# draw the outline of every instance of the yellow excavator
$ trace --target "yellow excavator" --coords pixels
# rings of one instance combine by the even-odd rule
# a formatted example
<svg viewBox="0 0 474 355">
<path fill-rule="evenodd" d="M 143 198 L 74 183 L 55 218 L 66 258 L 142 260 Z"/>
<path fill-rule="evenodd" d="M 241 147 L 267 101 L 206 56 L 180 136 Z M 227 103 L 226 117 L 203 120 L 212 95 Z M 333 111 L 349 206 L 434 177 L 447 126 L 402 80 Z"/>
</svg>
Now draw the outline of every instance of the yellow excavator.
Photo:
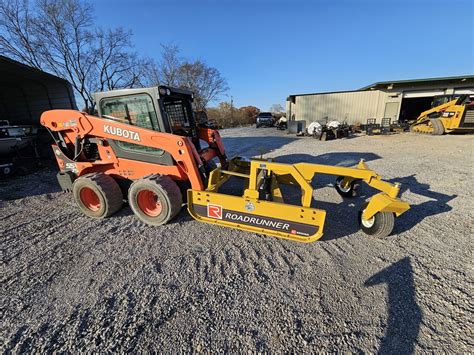
<svg viewBox="0 0 474 355">
<path fill-rule="evenodd" d="M 437 97 L 443 99 L 448 102 L 441 104 L 421 113 L 414 123 L 411 124 L 410 129 L 411 132 L 437 135 L 441 135 L 445 133 L 458 132 L 474 132 L 474 98 L 469 95 L 461 95 L 458 97 L 449 96 Z"/>
</svg>

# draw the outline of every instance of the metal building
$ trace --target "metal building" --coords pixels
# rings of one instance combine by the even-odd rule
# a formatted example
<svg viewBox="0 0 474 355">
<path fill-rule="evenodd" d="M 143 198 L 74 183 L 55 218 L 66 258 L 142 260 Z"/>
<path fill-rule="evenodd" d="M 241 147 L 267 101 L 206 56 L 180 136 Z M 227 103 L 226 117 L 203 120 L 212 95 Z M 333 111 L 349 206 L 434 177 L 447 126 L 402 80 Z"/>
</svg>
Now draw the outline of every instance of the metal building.
<svg viewBox="0 0 474 355">
<path fill-rule="evenodd" d="M 415 119 L 422 112 L 430 108 L 434 97 L 439 95 L 474 94 L 474 75 L 436 78 L 409 80 L 378 82 L 354 91 L 333 92 L 291 95 L 287 98 L 286 107 L 287 116 L 292 120 L 304 120 L 308 123 L 316 121 L 322 123 L 328 120 L 346 121 L 351 124 L 358 122 L 364 123 L 370 118 L 376 118 L 379 123 L 382 118 L 403 121 Z"/>
<path fill-rule="evenodd" d="M 0 120 L 6 120 L 12 125 L 39 125 L 39 121 L 41 113 L 47 110 L 54 109 L 76 109 L 76 105 L 72 88 L 69 82 L 65 80 L 50 74 L 20 63 L 4 56 L 0 56 Z"/>
</svg>

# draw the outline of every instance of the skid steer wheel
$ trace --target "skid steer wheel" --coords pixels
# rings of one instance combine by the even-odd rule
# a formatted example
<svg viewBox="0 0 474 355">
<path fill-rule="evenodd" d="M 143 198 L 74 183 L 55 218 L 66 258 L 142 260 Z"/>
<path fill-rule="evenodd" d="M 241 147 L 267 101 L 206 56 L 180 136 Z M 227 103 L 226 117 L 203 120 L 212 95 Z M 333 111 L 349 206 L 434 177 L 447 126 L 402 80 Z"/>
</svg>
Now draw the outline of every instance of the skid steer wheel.
<svg viewBox="0 0 474 355">
<path fill-rule="evenodd" d="M 170 177 L 162 175 L 151 175 L 151 176 L 137 180 L 130 186 L 128 195 L 129 205 L 137 217 L 142 221 L 151 225 L 163 225 L 176 216 L 180 212 L 182 201 L 182 195 L 178 186 Z"/>
<path fill-rule="evenodd" d="M 104 218 L 110 216 L 119 210 L 123 204 L 123 194 L 118 184 L 111 176 L 101 173 L 94 173 L 85 175 L 75 180 L 72 190 L 73 190 L 73 195 L 77 205 L 84 214 L 90 217 L 97 218 Z"/>
<path fill-rule="evenodd" d="M 363 212 L 369 203 L 365 203 L 361 210 L 359 212 L 359 223 L 363 232 L 369 235 L 379 238 L 383 238 L 389 236 L 393 230 L 394 226 L 395 217 L 392 212 L 380 212 L 376 213 L 373 217 L 367 220 L 362 217 Z"/>
<path fill-rule="evenodd" d="M 337 192 L 343 197 L 355 197 L 358 195 L 358 191 L 360 187 L 360 184 L 358 180 L 354 180 L 350 182 L 349 186 L 345 187 L 342 186 L 342 183 L 345 177 L 341 176 L 336 179 L 335 186 Z"/>
</svg>

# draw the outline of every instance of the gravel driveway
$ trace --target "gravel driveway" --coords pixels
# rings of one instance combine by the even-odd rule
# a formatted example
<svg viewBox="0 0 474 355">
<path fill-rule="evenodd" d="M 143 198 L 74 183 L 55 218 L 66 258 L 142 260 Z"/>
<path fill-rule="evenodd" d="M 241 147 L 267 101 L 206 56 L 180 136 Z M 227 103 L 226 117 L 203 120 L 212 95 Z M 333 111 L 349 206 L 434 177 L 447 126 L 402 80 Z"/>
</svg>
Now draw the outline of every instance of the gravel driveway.
<svg viewBox="0 0 474 355">
<path fill-rule="evenodd" d="M 128 206 L 107 220 L 88 219 L 79 213 L 70 196 L 59 191 L 54 170 L 44 169 L 32 175 L 0 182 L 1 248 L 0 341 L 1 351 L 140 351 L 157 350 L 163 352 L 200 351 L 286 351 L 299 352 L 320 351 L 404 353 L 415 352 L 474 353 L 472 236 L 473 232 L 473 136 L 430 136 L 407 134 L 388 136 L 367 136 L 324 142 L 287 135 L 274 129 L 241 128 L 222 131 L 229 155 L 277 157 L 284 162 L 303 161 L 351 166 L 363 157 L 369 166 L 389 181 L 402 183 L 402 196 L 413 208 L 397 219 L 394 234 L 382 240 L 372 239 L 358 230 L 356 216 L 365 196 L 374 193 L 365 185 L 360 199 L 343 201 L 331 185 L 332 179 L 315 180 L 315 206 L 328 210 L 324 239 L 311 244 L 302 244 L 196 222 L 184 211 L 170 224 L 160 227 L 150 227 L 137 222 Z"/>
</svg>

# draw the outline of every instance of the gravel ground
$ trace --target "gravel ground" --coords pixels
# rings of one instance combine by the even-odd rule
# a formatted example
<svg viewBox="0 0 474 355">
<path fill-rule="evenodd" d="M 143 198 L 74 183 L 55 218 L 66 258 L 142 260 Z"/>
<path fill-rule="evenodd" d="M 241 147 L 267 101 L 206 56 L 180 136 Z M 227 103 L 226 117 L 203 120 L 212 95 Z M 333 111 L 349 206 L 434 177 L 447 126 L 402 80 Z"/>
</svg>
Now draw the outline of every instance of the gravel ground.
<svg viewBox="0 0 474 355">
<path fill-rule="evenodd" d="M 473 266 L 472 262 L 473 190 L 469 188 L 473 178 L 473 136 L 429 136 L 406 134 L 355 138 L 325 142 L 291 136 L 273 129 L 242 128 L 222 131 L 230 155 L 277 157 L 286 162 L 303 161 L 353 166 L 361 157 L 386 180 L 402 182 L 403 197 L 413 208 L 398 219 L 392 236 L 381 240 L 368 237 L 358 229 L 356 217 L 365 195 L 373 193 L 363 186 L 361 199 L 343 201 L 330 185 L 332 179 L 315 180 L 315 205 L 329 211 L 323 240 L 310 244 L 302 244 L 201 223 L 190 218 L 185 210 L 170 224 L 160 227 L 149 227 L 138 222 L 128 207 L 107 220 L 93 220 L 80 215 L 69 194 L 60 193 L 55 178 L 55 169 L 44 169 L 32 175 L 0 182 L 1 244 L 1 317 L 0 342 L 2 351 L 139 351 L 158 350 L 164 352 L 193 351 L 321 351 L 402 353 L 423 352 L 473 353 Z"/>
</svg>

